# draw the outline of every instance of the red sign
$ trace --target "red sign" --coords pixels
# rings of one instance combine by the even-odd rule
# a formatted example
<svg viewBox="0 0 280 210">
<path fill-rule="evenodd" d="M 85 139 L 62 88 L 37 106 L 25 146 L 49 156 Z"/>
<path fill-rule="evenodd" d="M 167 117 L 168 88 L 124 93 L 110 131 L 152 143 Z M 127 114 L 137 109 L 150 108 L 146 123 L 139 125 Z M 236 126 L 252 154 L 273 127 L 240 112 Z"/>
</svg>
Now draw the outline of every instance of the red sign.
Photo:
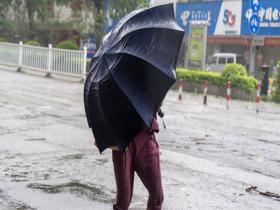
<svg viewBox="0 0 280 210">
<path fill-rule="evenodd" d="M 251 38 L 243 36 L 234 37 L 226 36 L 210 36 L 209 38 L 208 36 L 207 43 L 209 44 L 213 44 L 230 45 L 236 45 L 247 46 L 247 47 L 251 45 Z"/>
<path fill-rule="evenodd" d="M 268 37 L 266 38 L 265 39 L 265 46 L 280 46 L 280 37 Z"/>
</svg>

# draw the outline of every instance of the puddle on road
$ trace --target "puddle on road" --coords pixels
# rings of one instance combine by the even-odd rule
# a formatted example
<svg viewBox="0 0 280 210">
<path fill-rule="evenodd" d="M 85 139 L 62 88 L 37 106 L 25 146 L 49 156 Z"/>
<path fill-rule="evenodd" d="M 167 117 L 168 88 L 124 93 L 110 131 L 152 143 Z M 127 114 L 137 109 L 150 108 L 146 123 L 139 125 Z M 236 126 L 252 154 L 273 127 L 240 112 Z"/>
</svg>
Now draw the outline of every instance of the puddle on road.
<svg viewBox="0 0 280 210">
<path fill-rule="evenodd" d="M 273 159 L 270 161 L 273 161 L 279 163 L 280 163 L 280 159 Z"/>
<path fill-rule="evenodd" d="M 39 118 L 42 116 L 39 114 L 25 114 L 27 115 L 22 115 L 15 117 L 15 119 L 26 120 Z"/>
<path fill-rule="evenodd" d="M 15 156 L 11 155 L 7 155 L 6 154 L 5 159 L 15 159 Z M 0 150 L 0 152 L 1 152 L 1 151 Z"/>
<path fill-rule="evenodd" d="M 194 137 L 190 136 L 189 139 L 196 142 L 199 141 L 207 141 L 207 139 L 202 137 Z"/>
<path fill-rule="evenodd" d="M 29 173 L 24 173 L 22 174 L 13 174 L 9 176 L 12 178 L 26 178 L 26 175 Z"/>
<path fill-rule="evenodd" d="M 0 135 L 12 134 L 13 132 L 13 131 L 5 127 L 0 126 Z"/>
<path fill-rule="evenodd" d="M 274 144 L 280 146 L 280 142 L 279 144 L 277 140 L 269 140 L 261 138 L 255 138 L 253 139 L 263 143 L 268 144 Z"/>
<path fill-rule="evenodd" d="M 253 172 L 261 174 L 265 176 L 272 177 L 273 178 L 280 179 L 280 177 L 279 176 L 271 175 L 273 174 L 268 174 L 264 172 L 257 170 L 253 170 Z"/>
<path fill-rule="evenodd" d="M 194 137 L 190 137 L 190 140 L 194 142 L 195 142 L 196 145 L 211 145 L 214 143 L 207 142 L 207 139 L 206 138 Z"/>
<path fill-rule="evenodd" d="M 28 172 L 19 172 L 16 174 L 13 173 L 15 172 L 8 170 L 10 169 L 8 169 L 3 170 L 7 173 L 3 174 L 6 176 L 4 177 L 9 177 L 12 183 L 13 182 L 24 182 L 28 181 Z"/>
<path fill-rule="evenodd" d="M 44 112 L 41 112 L 41 115 L 44 117 L 50 117 L 58 119 L 64 119 L 64 116 L 61 116 L 56 114 Z M 68 104 L 67 106 L 69 106 Z"/>
<path fill-rule="evenodd" d="M 210 143 L 201 142 L 198 141 L 194 143 L 197 145 L 214 145 Z"/>
<path fill-rule="evenodd" d="M 76 114 L 72 115 L 73 118 L 77 118 L 75 117 L 80 118 L 85 118 L 87 116 L 84 114 Z"/>
<path fill-rule="evenodd" d="M 106 158 L 96 158 L 95 161 L 97 161 L 99 163 L 104 164 L 108 162 L 109 160 Z"/>
<path fill-rule="evenodd" d="M 1 190 L 0 191 L 0 207 L 6 210 L 35 210 L 35 208 L 33 208 L 30 206 L 20 201 L 14 199 L 7 195 Z"/>
<path fill-rule="evenodd" d="M 84 154 L 72 154 L 70 155 L 66 155 L 61 157 L 60 159 L 65 160 L 75 160 L 82 159 L 84 156 Z"/>
<path fill-rule="evenodd" d="M 26 141 L 44 141 L 47 139 L 43 137 L 41 138 L 28 138 L 24 140 Z"/>
<path fill-rule="evenodd" d="M 34 189 L 41 190 L 47 193 L 54 194 L 65 192 L 69 192 L 76 195 L 80 197 L 86 197 L 87 199 L 96 201 L 104 203 L 110 203 L 110 204 L 115 200 L 113 199 L 112 199 L 110 195 L 106 194 L 102 189 L 92 186 L 85 184 L 84 184 L 77 182 L 71 182 L 67 183 L 58 185 L 49 185 L 45 184 L 33 183 L 26 186 L 29 188 Z"/>
</svg>

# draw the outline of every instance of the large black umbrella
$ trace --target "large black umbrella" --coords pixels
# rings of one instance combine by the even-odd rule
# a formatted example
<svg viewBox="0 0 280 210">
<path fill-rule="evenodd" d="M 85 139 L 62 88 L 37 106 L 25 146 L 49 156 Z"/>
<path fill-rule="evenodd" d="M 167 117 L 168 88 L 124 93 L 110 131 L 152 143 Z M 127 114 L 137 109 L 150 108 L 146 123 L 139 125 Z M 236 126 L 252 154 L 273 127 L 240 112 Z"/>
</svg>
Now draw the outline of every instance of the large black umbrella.
<svg viewBox="0 0 280 210">
<path fill-rule="evenodd" d="M 156 115 L 157 111 L 167 92 L 174 83 L 176 78 L 175 69 L 181 43 L 184 33 L 182 29 L 178 26 L 174 14 L 174 9 L 173 4 L 166 5 L 145 9 L 136 10 L 123 18 L 118 23 L 104 38 L 101 46 L 92 61 L 91 69 L 86 80 L 84 90 L 84 101 L 86 114 L 89 126 L 92 130 L 98 147 L 100 152 L 111 146 L 118 146 L 123 152 L 131 140 L 145 127 L 150 128 L 152 122 Z"/>
</svg>

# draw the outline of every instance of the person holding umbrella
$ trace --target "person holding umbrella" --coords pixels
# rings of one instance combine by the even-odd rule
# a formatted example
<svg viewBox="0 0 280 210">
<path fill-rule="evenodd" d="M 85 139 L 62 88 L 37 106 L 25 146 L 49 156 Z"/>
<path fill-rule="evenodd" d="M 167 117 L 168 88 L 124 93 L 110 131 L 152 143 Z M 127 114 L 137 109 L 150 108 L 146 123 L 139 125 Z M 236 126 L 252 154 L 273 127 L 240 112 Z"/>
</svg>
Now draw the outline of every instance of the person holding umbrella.
<svg viewBox="0 0 280 210">
<path fill-rule="evenodd" d="M 162 206 L 163 198 L 164 198 L 162 184 L 160 168 L 159 146 L 154 133 L 159 131 L 158 125 L 156 120 L 154 118 L 151 128 L 146 127 L 143 124 L 143 130 L 139 133 L 136 136 L 130 143 L 126 151 L 122 152 L 116 147 L 112 147 L 112 153 L 115 177 L 117 189 L 117 194 L 115 203 L 113 207 L 114 210 L 121 210 L 128 209 L 130 204 L 133 192 L 134 172 L 136 172 L 149 193 L 149 196 L 147 204 L 147 209 L 152 210 L 160 210 Z"/>
<path fill-rule="evenodd" d="M 106 148 L 112 148 L 112 154 L 117 190 L 116 202 L 113 206 L 114 209 L 128 209 L 132 198 L 134 174 L 136 172 L 149 192 L 149 198 L 147 204 L 149 210 L 161 209 L 163 200 L 163 193 L 160 169 L 159 147 L 154 134 L 159 131 L 156 115 L 163 100 L 169 90 L 176 80 L 176 65 L 181 44 L 185 32 L 178 26 L 174 14 L 174 4 L 169 4 L 146 9 L 139 9 L 122 18 L 112 30 L 104 37 L 102 44 L 91 63 L 91 68 L 85 82 L 84 97 L 85 111 L 89 126 L 92 130 L 98 148 L 101 154 Z"/>
</svg>

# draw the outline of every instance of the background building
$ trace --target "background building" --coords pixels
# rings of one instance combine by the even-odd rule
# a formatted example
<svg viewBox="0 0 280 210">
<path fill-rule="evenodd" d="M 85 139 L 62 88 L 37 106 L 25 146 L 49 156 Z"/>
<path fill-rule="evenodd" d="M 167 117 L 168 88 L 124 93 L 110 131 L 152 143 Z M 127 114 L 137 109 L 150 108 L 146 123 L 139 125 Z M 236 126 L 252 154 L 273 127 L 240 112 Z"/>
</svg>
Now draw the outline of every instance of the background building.
<svg viewBox="0 0 280 210">
<path fill-rule="evenodd" d="M 250 33 L 249 21 L 253 13 L 251 7 L 251 0 L 224 0 L 200 1 L 176 0 L 176 17 L 179 24 L 186 32 L 185 42 L 181 52 L 181 56 L 179 61 L 179 65 L 184 65 L 184 58 L 187 46 L 187 37 L 189 30 L 190 21 L 208 21 L 207 58 L 209 58 L 214 53 L 221 52 L 236 53 L 244 56 L 249 72 L 257 76 L 261 65 L 264 64 L 275 66 L 280 59 L 280 5 L 279 1 L 271 0 L 262 1 L 258 14 L 260 21 L 260 27 L 256 34 Z M 155 5 L 163 3 L 173 2 L 174 1 L 162 0 L 155 0 L 150 4 Z"/>
</svg>

